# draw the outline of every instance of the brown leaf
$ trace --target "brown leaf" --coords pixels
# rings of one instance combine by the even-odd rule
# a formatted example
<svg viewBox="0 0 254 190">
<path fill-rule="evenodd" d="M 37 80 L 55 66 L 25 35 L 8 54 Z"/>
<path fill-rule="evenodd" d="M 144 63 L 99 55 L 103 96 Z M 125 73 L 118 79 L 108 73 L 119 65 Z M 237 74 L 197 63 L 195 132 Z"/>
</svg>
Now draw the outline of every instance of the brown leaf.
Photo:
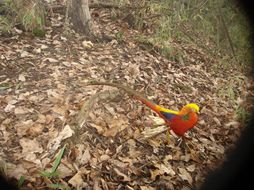
<svg viewBox="0 0 254 190">
<path fill-rule="evenodd" d="M 27 134 L 31 136 L 36 136 L 42 134 L 42 132 L 44 128 L 44 126 L 40 124 L 35 124 L 27 130 Z"/>
<path fill-rule="evenodd" d="M 14 113 L 17 115 L 26 114 L 30 112 L 32 112 L 33 109 L 29 109 L 24 107 L 18 107 L 14 109 Z"/>
<path fill-rule="evenodd" d="M 17 179 L 18 181 L 21 176 L 26 176 L 28 173 L 29 172 L 25 169 L 24 168 L 22 164 L 17 164 L 19 165 L 14 164 L 16 165 L 9 165 L 7 172 L 8 177 L 13 177 Z"/>
<path fill-rule="evenodd" d="M 93 43 L 90 41 L 83 41 L 82 44 L 83 47 L 87 49 L 89 49 L 93 47 Z"/>
<path fill-rule="evenodd" d="M 42 114 L 38 114 L 38 118 L 37 121 L 38 123 L 42 123 L 42 124 L 46 123 L 46 116 Z"/>
<path fill-rule="evenodd" d="M 17 128 L 17 133 L 19 137 L 21 137 L 25 135 L 27 135 L 27 131 L 32 127 L 34 123 L 33 120 L 28 120 L 21 122 L 14 126 Z"/>
<path fill-rule="evenodd" d="M 74 187 L 76 188 L 74 189 L 80 190 L 86 187 L 87 187 L 87 182 L 86 184 L 82 177 L 83 172 L 82 171 L 78 171 L 68 182 L 70 184 Z"/>
<path fill-rule="evenodd" d="M 55 90 L 50 89 L 48 90 L 47 91 L 48 99 L 54 103 L 63 102 L 63 95 L 59 93 Z"/>
<path fill-rule="evenodd" d="M 116 174 L 117 176 L 118 174 L 118 178 L 119 176 L 121 181 L 125 181 L 126 182 L 131 181 L 130 177 L 125 174 L 118 169 L 116 168 L 114 168 L 114 170 Z"/>
<path fill-rule="evenodd" d="M 99 177 L 97 177 L 93 179 L 93 184 L 94 182 L 93 186 L 93 190 L 102 190 L 101 186 L 100 188 L 100 183 L 101 181 Z"/>
<path fill-rule="evenodd" d="M 54 105 L 56 106 L 52 107 L 52 111 L 62 116 L 65 116 L 66 110 L 67 110 L 65 106 L 60 106 Z"/>
<path fill-rule="evenodd" d="M 88 147 L 87 147 L 82 156 L 80 159 L 80 163 L 85 164 L 89 162 L 91 158 L 90 152 L 90 148 Z"/>
<path fill-rule="evenodd" d="M 140 189 L 143 190 L 155 190 L 156 188 L 149 186 L 140 186 Z"/>
<path fill-rule="evenodd" d="M 73 175 L 75 170 L 74 169 L 72 164 L 67 162 L 65 161 L 67 160 L 63 160 L 63 158 L 61 162 L 65 163 L 64 164 L 60 164 L 57 169 L 58 170 L 60 174 L 59 177 L 61 178 L 65 178 Z"/>
<path fill-rule="evenodd" d="M 54 138 L 50 139 L 48 144 L 47 147 L 49 151 L 50 149 L 50 152 L 53 152 L 57 150 L 61 143 L 61 141 L 62 141 L 70 137 L 74 134 L 74 132 L 69 125 L 66 125 L 61 132 L 56 134 Z"/>
<path fill-rule="evenodd" d="M 31 57 L 32 56 L 29 52 L 25 51 L 22 51 L 20 55 L 21 58 L 27 57 Z"/>
<path fill-rule="evenodd" d="M 164 174 L 164 172 L 159 169 L 154 169 L 156 170 L 150 170 L 151 175 L 151 179 L 154 180 L 155 180 L 157 176 L 160 176 Z"/>
<path fill-rule="evenodd" d="M 186 167 L 187 171 L 191 172 L 195 171 L 196 167 L 195 164 L 191 164 L 193 165 L 190 165 Z"/>
<path fill-rule="evenodd" d="M 23 75 L 25 74 L 20 74 L 18 78 L 19 81 L 25 82 L 26 80 L 25 76 Z"/>
<path fill-rule="evenodd" d="M 172 169 L 171 165 L 157 164 L 153 165 L 157 168 L 159 169 L 153 170 L 150 171 L 151 175 L 151 179 L 154 180 L 155 180 L 157 176 L 160 176 L 166 174 L 172 176 L 174 176 L 176 174 L 174 170 Z"/>
<path fill-rule="evenodd" d="M 22 138 L 21 140 L 20 138 L 20 144 L 22 148 L 22 154 L 24 155 L 28 153 L 35 153 L 39 152 L 37 153 L 42 153 L 43 149 L 36 139 L 31 140 L 31 139 L 26 138 Z"/>
<path fill-rule="evenodd" d="M 7 105 L 4 109 L 5 112 L 11 112 L 15 107 L 15 105 L 11 104 L 7 104 Z"/>
<path fill-rule="evenodd" d="M 155 168 L 156 167 L 162 172 L 168 175 L 173 176 L 176 174 L 174 170 L 173 170 L 171 165 L 167 164 L 168 165 L 162 164 L 155 164 Z"/>
<path fill-rule="evenodd" d="M 189 181 L 188 182 L 191 186 L 193 181 L 193 180 L 190 174 L 188 173 L 190 172 L 186 172 L 188 171 L 184 168 L 178 168 L 179 172 L 179 174 L 178 174 L 182 179 L 183 180 Z"/>
<path fill-rule="evenodd" d="M 50 63 L 54 63 L 58 62 L 58 60 L 53 58 L 46 58 L 41 62 L 49 61 Z"/>
<path fill-rule="evenodd" d="M 129 126 L 128 123 L 128 119 L 124 116 L 119 116 L 119 118 L 113 118 L 110 122 L 109 124 L 110 128 L 111 129 L 106 130 L 103 135 L 107 137 L 113 137 L 119 132 L 123 130 L 127 127 Z"/>
<path fill-rule="evenodd" d="M 40 164 L 41 162 L 40 160 L 36 159 L 37 157 L 35 153 L 41 153 L 43 152 L 43 148 L 42 147 L 35 139 L 31 140 L 26 138 L 22 138 L 21 140 L 20 138 L 20 144 L 22 148 L 22 155 L 21 155 L 25 160 L 30 161 L 37 164 Z"/>
<path fill-rule="evenodd" d="M 29 101 L 37 103 L 43 100 L 44 98 L 46 98 L 41 95 L 32 95 L 28 97 L 28 99 Z"/>
<path fill-rule="evenodd" d="M 91 127 L 95 128 L 99 134 L 105 133 L 104 132 L 105 130 L 106 129 L 101 126 L 93 123 L 90 123 Z"/>
<path fill-rule="evenodd" d="M 105 161 L 110 159 L 111 157 L 108 155 L 105 154 L 100 156 L 100 161 Z"/>
</svg>

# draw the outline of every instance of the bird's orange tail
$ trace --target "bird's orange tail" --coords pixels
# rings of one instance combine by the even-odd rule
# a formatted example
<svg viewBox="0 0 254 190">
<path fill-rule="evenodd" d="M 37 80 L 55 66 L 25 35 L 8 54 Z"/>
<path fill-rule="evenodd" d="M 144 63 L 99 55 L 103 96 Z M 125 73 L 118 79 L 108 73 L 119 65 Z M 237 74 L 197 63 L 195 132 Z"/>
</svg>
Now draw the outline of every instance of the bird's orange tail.
<svg viewBox="0 0 254 190">
<path fill-rule="evenodd" d="M 165 120 L 167 120 L 164 115 L 162 115 L 161 111 L 157 108 L 159 108 L 159 106 L 151 101 L 148 100 L 148 99 L 141 97 L 135 97 L 134 95 L 135 98 L 144 104 L 155 112 L 162 118 Z"/>
</svg>

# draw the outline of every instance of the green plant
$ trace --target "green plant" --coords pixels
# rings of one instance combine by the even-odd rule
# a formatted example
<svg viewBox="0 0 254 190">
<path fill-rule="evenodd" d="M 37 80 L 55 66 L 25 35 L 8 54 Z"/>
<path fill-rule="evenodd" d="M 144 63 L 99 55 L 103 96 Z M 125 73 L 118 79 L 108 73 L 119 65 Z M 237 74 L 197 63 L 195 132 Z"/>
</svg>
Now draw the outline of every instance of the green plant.
<svg viewBox="0 0 254 190">
<path fill-rule="evenodd" d="M 0 16 L 0 29 L 1 31 L 10 33 L 12 28 L 16 25 L 22 24 L 24 30 L 29 31 L 30 31 L 36 36 L 41 37 L 45 35 L 45 31 L 44 27 L 45 23 L 45 11 L 41 2 L 37 0 L 5 0 L 3 6 L 0 7 L 0 12 L 4 12 L 4 16 Z"/>
<path fill-rule="evenodd" d="M 63 156 L 64 152 L 66 148 L 66 145 L 64 145 L 64 146 L 59 152 L 56 158 L 50 171 L 41 171 L 40 174 L 41 176 L 49 178 L 55 177 L 59 176 L 59 171 L 58 173 L 57 169 L 61 162 L 61 160 Z M 60 189 L 64 189 L 66 190 L 70 188 L 65 185 L 56 183 L 51 183 L 53 184 L 48 184 L 49 189 L 50 188 Z"/>
<path fill-rule="evenodd" d="M 251 117 L 251 113 L 247 111 L 244 107 L 240 106 L 239 106 L 236 111 L 236 115 L 238 120 L 243 123 L 245 123 L 249 122 L 249 121 Z"/>
<path fill-rule="evenodd" d="M 0 17 L 0 31 L 2 31 L 4 33 L 10 33 L 13 26 L 13 24 L 7 17 L 1 16 Z"/>
<path fill-rule="evenodd" d="M 38 6 L 42 6 L 42 5 L 34 3 L 27 8 L 23 7 L 18 13 L 21 20 L 22 25 L 23 25 L 25 30 L 30 31 L 36 36 L 41 37 L 45 35 L 44 27 L 45 23 L 44 12 L 40 10 L 40 7 Z"/>
<path fill-rule="evenodd" d="M 11 33 L 11 31 L 15 24 L 15 17 L 13 17 L 15 13 L 15 10 L 13 1 L 9 0 L 5 0 L 5 2 L 4 0 L 2 5 L 1 3 L 0 10 L 0 14 L 1 12 L 0 19 L 0 31 L 5 34 L 7 33 Z"/>
<path fill-rule="evenodd" d="M 25 177 L 24 176 L 20 176 L 19 180 L 18 181 L 18 188 L 19 190 L 22 186 L 25 180 Z"/>
<path fill-rule="evenodd" d="M 219 60 L 221 59 L 219 67 L 225 67 L 226 70 L 233 63 L 237 63 L 241 71 L 247 64 L 252 62 L 251 55 L 251 51 L 254 47 L 251 43 L 249 25 L 245 17 L 239 10 L 237 5 L 227 0 L 205 1 L 201 0 L 190 1 L 180 0 L 149 1 L 145 0 L 140 1 L 134 0 L 120 0 L 122 2 L 114 1 L 121 9 L 114 10 L 117 16 L 126 18 L 126 15 L 131 15 L 131 19 L 126 19 L 128 23 L 132 25 L 131 27 L 144 31 L 142 26 L 147 24 L 149 31 L 149 35 L 144 34 L 146 37 L 151 39 L 149 43 L 157 48 L 159 42 L 160 42 L 160 48 L 163 49 L 162 53 L 166 54 L 169 59 L 177 57 L 178 56 L 172 56 L 172 52 L 169 43 L 161 43 L 169 41 L 173 39 L 185 44 L 194 45 L 199 48 L 203 49 L 205 53 L 215 59 Z"/>
<path fill-rule="evenodd" d="M 0 11 L 2 14 L 2 12 L 6 14 L 4 15 L 10 15 L 14 13 L 16 11 L 14 3 L 12 0 L 4 0 L 1 6 L 0 7 Z"/>
<path fill-rule="evenodd" d="M 121 31 L 120 31 L 115 34 L 117 41 L 123 41 L 123 34 L 125 34 Z"/>
<path fill-rule="evenodd" d="M 239 87 L 243 86 L 245 82 L 243 77 L 239 76 L 236 75 L 229 78 L 228 79 L 226 84 L 220 84 L 222 85 L 218 87 L 218 93 L 219 97 L 224 98 L 228 98 L 230 100 L 236 100 L 236 98 L 240 95 L 239 92 Z"/>
</svg>

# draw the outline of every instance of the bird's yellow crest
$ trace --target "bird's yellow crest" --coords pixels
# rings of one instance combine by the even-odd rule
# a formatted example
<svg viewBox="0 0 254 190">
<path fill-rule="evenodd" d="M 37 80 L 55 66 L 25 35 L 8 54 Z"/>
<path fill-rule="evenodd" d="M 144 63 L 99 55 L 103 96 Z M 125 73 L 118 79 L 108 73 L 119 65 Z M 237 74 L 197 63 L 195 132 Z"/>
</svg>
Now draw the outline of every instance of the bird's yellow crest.
<svg viewBox="0 0 254 190">
<path fill-rule="evenodd" d="M 187 109 L 192 109 L 194 112 L 199 113 L 200 108 L 199 107 L 198 105 L 194 103 L 192 103 L 185 105 L 182 109 L 186 110 Z"/>
</svg>

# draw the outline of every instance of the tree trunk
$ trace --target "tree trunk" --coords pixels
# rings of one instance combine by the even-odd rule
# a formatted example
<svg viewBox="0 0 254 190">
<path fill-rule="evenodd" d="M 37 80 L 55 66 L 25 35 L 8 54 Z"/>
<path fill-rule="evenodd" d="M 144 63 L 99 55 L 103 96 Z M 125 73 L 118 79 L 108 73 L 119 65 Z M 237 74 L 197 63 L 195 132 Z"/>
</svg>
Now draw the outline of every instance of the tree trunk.
<svg viewBox="0 0 254 190">
<path fill-rule="evenodd" d="M 89 36 L 92 32 L 92 28 L 91 17 L 88 4 L 88 0 L 71 0 L 71 1 L 68 6 L 69 6 L 68 10 L 68 14 L 70 18 L 71 23 L 73 24 L 73 28 L 75 31 Z"/>
</svg>

